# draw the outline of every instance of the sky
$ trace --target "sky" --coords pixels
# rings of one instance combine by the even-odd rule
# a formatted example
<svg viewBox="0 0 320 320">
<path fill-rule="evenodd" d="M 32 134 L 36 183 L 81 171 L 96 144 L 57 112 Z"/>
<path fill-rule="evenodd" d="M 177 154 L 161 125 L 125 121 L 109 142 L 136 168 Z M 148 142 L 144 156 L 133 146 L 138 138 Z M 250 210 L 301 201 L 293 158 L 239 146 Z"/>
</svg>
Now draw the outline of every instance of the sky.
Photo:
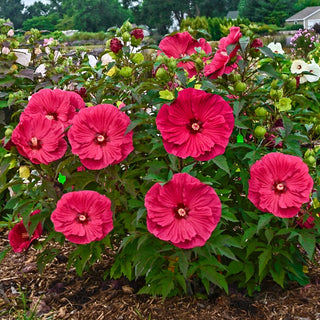
<svg viewBox="0 0 320 320">
<path fill-rule="evenodd" d="M 26 5 L 30 5 L 34 3 L 35 1 L 39 1 L 44 3 L 48 3 L 48 0 L 22 0 L 21 2 Z"/>
</svg>

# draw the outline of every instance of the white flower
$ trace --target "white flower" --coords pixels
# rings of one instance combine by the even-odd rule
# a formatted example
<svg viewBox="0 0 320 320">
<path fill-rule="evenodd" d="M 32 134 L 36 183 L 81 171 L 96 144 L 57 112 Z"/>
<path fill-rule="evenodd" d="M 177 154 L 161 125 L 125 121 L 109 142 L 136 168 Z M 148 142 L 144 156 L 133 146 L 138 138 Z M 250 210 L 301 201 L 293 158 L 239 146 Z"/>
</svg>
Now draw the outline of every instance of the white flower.
<svg viewBox="0 0 320 320">
<path fill-rule="evenodd" d="M 309 82 L 315 82 L 319 80 L 320 76 L 320 66 L 312 59 L 310 64 L 307 65 L 307 71 L 313 74 L 305 74 L 304 76 L 307 80 Z"/>
<path fill-rule="evenodd" d="M 107 53 L 105 54 L 101 57 L 102 66 L 103 65 L 107 65 L 109 63 L 114 61 L 114 59 L 110 56 L 111 55 Z"/>
<path fill-rule="evenodd" d="M 46 68 L 45 64 L 41 64 L 36 68 L 35 73 L 35 74 L 39 74 L 42 76 L 40 77 L 45 77 L 46 73 Z"/>
<path fill-rule="evenodd" d="M 272 42 L 270 43 L 269 43 L 267 47 L 273 51 L 273 53 L 279 54 L 283 54 L 285 53 L 280 42 Z"/>
<path fill-rule="evenodd" d="M 97 59 L 96 57 L 92 55 L 88 55 L 89 63 L 89 65 L 93 68 L 95 67 L 97 63 Z"/>
<path fill-rule="evenodd" d="M 14 49 L 15 54 L 17 57 L 16 63 L 20 64 L 21 65 L 26 67 L 30 65 L 29 64 L 31 60 L 31 53 L 29 53 L 28 49 Z"/>
<path fill-rule="evenodd" d="M 63 55 L 57 50 L 55 50 L 54 53 L 54 62 L 58 62 L 57 61 L 59 58 L 60 57 Z"/>
<path fill-rule="evenodd" d="M 300 74 L 305 71 L 308 71 L 308 64 L 303 60 L 299 59 L 292 61 L 291 69 L 291 73 L 298 74 Z"/>
</svg>

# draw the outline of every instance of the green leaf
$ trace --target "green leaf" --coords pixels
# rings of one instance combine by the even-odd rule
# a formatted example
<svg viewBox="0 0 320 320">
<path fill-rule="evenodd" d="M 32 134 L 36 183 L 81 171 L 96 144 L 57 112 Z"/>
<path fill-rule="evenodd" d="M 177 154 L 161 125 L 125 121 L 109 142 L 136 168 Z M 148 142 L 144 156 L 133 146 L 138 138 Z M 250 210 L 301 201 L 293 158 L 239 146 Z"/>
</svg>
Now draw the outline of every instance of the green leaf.
<svg viewBox="0 0 320 320">
<path fill-rule="evenodd" d="M 189 263 L 187 255 L 185 251 L 181 250 L 178 253 L 179 260 L 178 258 L 178 260 L 179 268 L 181 272 L 185 279 L 187 276 L 188 269 L 189 267 Z"/>
<path fill-rule="evenodd" d="M 245 51 L 250 41 L 250 38 L 246 36 L 242 37 L 241 37 L 239 41 L 240 47 L 243 53 Z"/>
<path fill-rule="evenodd" d="M 224 275 L 221 275 L 223 274 L 217 272 L 216 269 L 208 266 L 204 266 L 206 267 L 201 267 L 202 272 L 204 277 L 208 279 L 208 280 L 221 288 L 223 288 L 228 295 L 228 285 Z"/>
<path fill-rule="evenodd" d="M 241 240 L 242 245 L 244 244 L 253 237 L 256 232 L 256 226 L 251 226 L 251 227 L 247 229 L 244 233 L 242 237 L 242 242 Z"/>
<path fill-rule="evenodd" d="M 268 64 L 264 64 L 266 65 L 261 66 L 259 70 L 262 72 L 266 73 L 268 75 L 276 78 L 280 78 L 279 74 L 277 72 L 272 65 Z"/>
<path fill-rule="evenodd" d="M 255 272 L 254 264 L 251 262 L 249 262 L 244 264 L 244 270 L 246 278 L 245 282 L 247 282 L 251 279 Z"/>
<path fill-rule="evenodd" d="M 267 56 L 271 58 L 274 58 L 274 54 L 272 50 L 266 46 L 263 47 L 261 47 L 257 49 L 261 51 L 260 52 Z"/>
<path fill-rule="evenodd" d="M 278 284 L 283 288 L 284 286 L 285 271 L 284 267 L 280 262 L 276 261 L 274 267 L 270 269 L 270 272 L 274 281 Z"/>
<path fill-rule="evenodd" d="M 259 218 L 259 219 L 257 227 L 257 233 L 259 232 L 261 228 L 262 228 L 268 224 L 269 224 L 269 223 L 274 216 L 271 214 L 265 214 L 263 215 Z"/>
<path fill-rule="evenodd" d="M 222 246 L 217 248 L 218 252 L 223 256 L 225 256 L 232 260 L 238 261 L 236 260 L 238 260 L 234 254 L 231 250 L 231 249 L 225 246 Z"/>
<path fill-rule="evenodd" d="M 308 256 L 309 259 L 313 259 L 312 258 L 315 248 L 316 242 L 316 238 L 315 234 L 311 233 L 309 229 L 304 229 L 300 231 L 298 239 L 301 245 L 306 252 Z"/>
<path fill-rule="evenodd" d="M 0 264 L 1 262 L 9 251 L 11 250 L 11 247 L 9 247 L 7 248 L 1 252 L 0 253 Z"/>
<path fill-rule="evenodd" d="M 266 267 L 272 256 L 272 250 L 269 248 L 265 248 L 265 251 L 260 254 L 258 259 L 259 261 L 259 276 L 262 275 L 263 272 Z"/>
<path fill-rule="evenodd" d="M 214 163 L 220 168 L 226 172 L 230 176 L 231 176 L 229 167 L 225 156 L 221 155 L 220 155 L 216 157 L 211 160 Z"/>
<path fill-rule="evenodd" d="M 227 272 L 227 276 L 228 276 L 239 273 L 242 271 L 243 271 L 243 266 L 244 268 L 243 262 L 239 261 L 230 261 L 232 262 L 228 265 L 227 270 L 228 270 Z"/>
<path fill-rule="evenodd" d="M 293 124 L 291 120 L 287 117 L 282 117 L 283 123 L 283 125 L 285 129 L 285 137 L 288 137 L 290 133 L 291 133 L 293 128 Z"/>
<path fill-rule="evenodd" d="M 235 119 L 235 127 L 242 129 L 250 129 L 240 121 L 237 119 Z"/>
<path fill-rule="evenodd" d="M 177 77 L 183 86 L 186 86 L 187 79 L 185 73 L 184 69 L 180 69 L 176 71 L 176 73 Z"/>
</svg>

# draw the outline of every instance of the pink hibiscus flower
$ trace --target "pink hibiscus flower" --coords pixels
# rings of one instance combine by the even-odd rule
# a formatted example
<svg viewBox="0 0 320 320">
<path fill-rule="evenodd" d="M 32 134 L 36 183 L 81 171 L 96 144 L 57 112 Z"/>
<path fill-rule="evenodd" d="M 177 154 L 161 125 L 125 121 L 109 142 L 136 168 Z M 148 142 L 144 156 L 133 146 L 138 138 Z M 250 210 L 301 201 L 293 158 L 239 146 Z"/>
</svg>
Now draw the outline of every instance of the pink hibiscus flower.
<svg viewBox="0 0 320 320">
<path fill-rule="evenodd" d="M 219 198 L 213 188 L 201 182 L 197 179 L 186 173 L 179 173 L 174 175 L 172 179 L 164 185 L 157 183 L 148 191 L 145 197 L 145 205 L 147 209 L 147 227 L 150 233 L 162 240 L 169 241 L 179 248 L 187 249 L 204 245 L 211 235 L 212 231 L 216 228 L 221 216 L 221 203 Z"/>
<path fill-rule="evenodd" d="M 35 114 L 32 116 L 25 115 L 21 116 L 20 121 L 16 128 L 13 131 L 11 139 L 16 146 L 19 153 L 23 156 L 29 159 L 36 164 L 48 164 L 51 162 L 61 158 L 65 153 L 67 149 L 67 142 L 62 138 L 64 137 L 63 128 L 60 124 L 54 121 L 50 121 L 41 114 Z"/>
<path fill-rule="evenodd" d="M 33 240 L 37 239 L 41 236 L 42 232 L 43 232 L 41 223 L 38 224 L 32 236 L 29 236 L 29 234 L 23 223 L 23 221 L 21 221 L 15 225 L 10 231 L 8 235 L 9 242 L 14 252 L 21 252 L 28 249 Z M 29 215 L 31 216 L 37 214 L 41 211 L 40 210 L 36 210 Z"/>
<path fill-rule="evenodd" d="M 69 91 L 65 91 L 58 89 L 50 90 L 52 89 L 43 89 L 38 92 L 32 95 L 30 100 L 25 110 L 24 111 L 23 115 L 29 115 L 40 114 L 44 115 L 47 119 L 59 122 L 66 128 L 71 122 L 76 113 L 77 110 L 85 108 L 85 104 L 83 100 L 77 93 Z"/>
<path fill-rule="evenodd" d="M 260 210 L 264 212 L 269 212 L 281 218 L 290 218 L 296 215 L 299 211 L 302 204 L 308 202 L 313 185 L 313 181 L 308 172 L 308 166 L 299 157 L 278 153 L 269 153 L 253 164 L 250 170 L 249 188 L 248 197 L 251 202 Z"/>
<path fill-rule="evenodd" d="M 111 202 L 109 198 L 94 191 L 77 191 L 64 194 L 61 199 L 57 202 L 57 206 L 51 215 L 51 219 L 57 232 L 62 232 L 69 241 L 78 244 L 86 244 L 95 241 L 102 240 L 113 228 L 112 214 L 111 207 Z"/>
<path fill-rule="evenodd" d="M 219 76 L 230 73 L 238 67 L 236 63 L 241 57 L 239 56 L 235 57 L 240 46 L 239 46 L 238 42 L 242 35 L 239 27 L 231 27 L 230 32 L 228 36 L 220 39 L 217 52 L 215 54 L 210 64 L 205 66 L 204 71 L 205 76 L 212 78 L 210 79 L 215 79 Z M 232 51 L 228 55 L 227 51 L 227 47 L 231 45 L 235 45 Z"/>
<path fill-rule="evenodd" d="M 206 54 L 211 53 L 212 49 L 209 43 L 207 43 L 205 39 L 201 38 L 199 41 L 195 39 L 186 31 L 182 33 L 176 33 L 175 35 L 166 37 L 160 42 L 159 46 L 162 51 L 166 56 L 175 58 L 180 59 L 186 56 L 190 56 L 193 54 L 197 53 L 195 49 L 197 47 L 201 48 Z M 188 72 L 188 76 L 191 77 L 197 74 L 197 70 L 194 62 L 190 61 L 186 62 L 181 61 L 178 63 L 178 67 L 182 67 Z M 203 58 L 203 61 L 207 60 L 207 58 Z"/>
<path fill-rule="evenodd" d="M 226 101 L 220 96 L 192 88 L 188 88 L 179 92 L 178 97 L 171 105 L 164 104 L 161 108 L 156 119 L 157 127 L 162 135 L 164 146 L 167 152 L 179 157 L 184 158 L 191 156 L 197 160 L 204 161 L 214 158 L 218 155 L 223 154 L 227 145 L 234 126 L 234 118 L 232 109 Z"/>
<path fill-rule="evenodd" d="M 133 132 L 126 133 L 127 128 L 130 123 L 130 118 L 116 107 L 108 104 L 102 104 L 81 110 L 74 119 L 73 124 L 68 133 L 69 141 L 72 148 L 72 153 L 79 155 L 80 160 L 85 167 L 92 170 L 98 170 L 106 167 L 109 165 L 119 163 L 125 159 L 133 150 L 133 143 L 132 138 Z"/>
</svg>

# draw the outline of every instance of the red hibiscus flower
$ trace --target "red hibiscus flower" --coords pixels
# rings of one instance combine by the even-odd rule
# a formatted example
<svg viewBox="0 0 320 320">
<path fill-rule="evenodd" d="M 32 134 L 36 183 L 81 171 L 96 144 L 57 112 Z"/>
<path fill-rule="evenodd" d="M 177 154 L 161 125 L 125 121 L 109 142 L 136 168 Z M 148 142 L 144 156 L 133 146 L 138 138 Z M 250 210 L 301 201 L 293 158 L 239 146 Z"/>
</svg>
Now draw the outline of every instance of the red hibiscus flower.
<svg viewBox="0 0 320 320">
<path fill-rule="evenodd" d="M 23 223 L 23 221 L 21 221 L 15 225 L 10 231 L 8 235 L 8 237 L 10 244 L 13 249 L 14 252 L 21 252 L 24 250 L 28 249 L 32 241 L 40 237 L 42 233 L 43 232 L 41 223 L 38 224 L 32 236 L 29 236 L 28 232 Z M 41 210 L 36 210 L 30 214 L 31 216 L 39 213 L 40 211 Z"/>
<path fill-rule="evenodd" d="M 69 141 L 72 148 L 72 153 L 79 155 L 80 160 L 85 167 L 92 170 L 98 170 L 106 167 L 111 164 L 121 163 L 133 150 L 132 132 L 126 133 L 127 128 L 130 123 L 130 118 L 116 107 L 108 104 L 102 104 L 81 110 L 75 118 L 71 127 L 68 133 Z"/>
<path fill-rule="evenodd" d="M 71 124 L 71 120 L 72 120 L 76 113 L 77 109 L 81 109 L 85 107 L 85 104 L 83 100 L 79 95 L 74 92 L 69 91 L 65 91 L 58 89 L 50 90 L 52 89 L 43 89 L 36 93 L 33 94 L 25 110 L 24 111 L 23 115 L 29 115 L 40 114 L 44 115 L 47 119 L 59 122 L 59 123 L 63 124 L 64 128 Z"/>
<path fill-rule="evenodd" d="M 95 241 L 102 240 L 113 228 L 112 214 L 111 207 L 111 202 L 109 198 L 94 191 L 77 191 L 64 194 L 61 199 L 57 202 L 57 206 L 51 215 L 51 219 L 57 232 L 62 232 L 69 241 L 78 244 L 86 244 Z"/>
<path fill-rule="evenodd" d="M 63 139 L 64 135 L 62 125 L 54 121 L 49 120 L 41 114 L 35 114 L 32 116 L 25 115 L 21 116 L 20 121 L 16 128 L 13 131 L 11 139 L 16 146 L 19 153 L 23 156 L 29 159 L 36 164 L 48 164 L 51 162 L 61 158 L 65 153 L 67 149 L 67 142 Z"/>
<path fill-rule="evenodd" d="M 212 231 L 216 228 L 221 216 L 221 203 L 219 198 L 213 188 L 201 182 L 197 179 L 186 173 L 179 173 L 172 176 L 172 180 L 162 186 L 158 183 L 152 186 L 145 196 L 145 205 L 147 209 L 147 226 L 149 231 L 161 240 L 169 241 L 179 248 L 187 249 L 204 245 L 211 235 Z"/>
<path fill-rule="evenodd" d="M 227 145 L 234 126 L 234 119 L 232 110 L 228 103 L 220 96 L 192 88 L 188 88 L 179 92 L 178 97 L 171 105 L 164 104 L 161 108 L 156 119 L 157 127 L 162 135 L 164 146 L 167 152 L 182 158 L 190 156 L 197 160 L 204 161 L 214 158 L 218 155 L 223 154 Z"/>
<path fill-rule="evenodd" d="M 228 36 L 220 39 L 217 52 L 215 54 L 210 64 L 206 65 L 204 69 L 204 74 L 212 79 L 216 79 L 217 77 L 222 75 L 231 73 L 237 66 L 236 61 L 240 59 L 240 56 L 235 58 L 237 52 L 240 47 L 238 42 L 242 34 L 239 27 L 231 27 L 230 32 Z M 227 47 L 234 44 L 234 47 L 228 55 L 227 51 Z"/>
<path fill-rule="evenodd" d="M 160 42 L 159 46 L 162 51 L 166 56 L 171 57 L 178 59 L 197 53 L 195 49 L 197 47 L 201 48 L 206 54 L 210 53 L 212 50 L 211 45 L 204 40 L 206 39 L 200 39 L 199 41 L 191 37 L 191 35 L 186 31 L 182 33 L 176 33 L 175 35 L 166 37 Z M 182 67 L 188 72 L 188 76 L 191 77 L 197 74 L 197 70 L 193 61 L 185 62 L 182 61 L 178 63 L 178 67 Z M 202 60 L 204 61 L 207 59 L 205 58 Z"/>
<path fill-rule="evenodd" d="M 299 211 L 302 204 L 308 202 L 313 185 L 313 181 L 308 172 L 308 167 L 299 157 L 278 153 L 269 153 L 253 164 L 250 170 L 249 188 L 248 197 L 251 202 L 260 210 L 264 212 L 269 212 L 281 218 L 290 218 L 296 215 Z"/>
</svg>

